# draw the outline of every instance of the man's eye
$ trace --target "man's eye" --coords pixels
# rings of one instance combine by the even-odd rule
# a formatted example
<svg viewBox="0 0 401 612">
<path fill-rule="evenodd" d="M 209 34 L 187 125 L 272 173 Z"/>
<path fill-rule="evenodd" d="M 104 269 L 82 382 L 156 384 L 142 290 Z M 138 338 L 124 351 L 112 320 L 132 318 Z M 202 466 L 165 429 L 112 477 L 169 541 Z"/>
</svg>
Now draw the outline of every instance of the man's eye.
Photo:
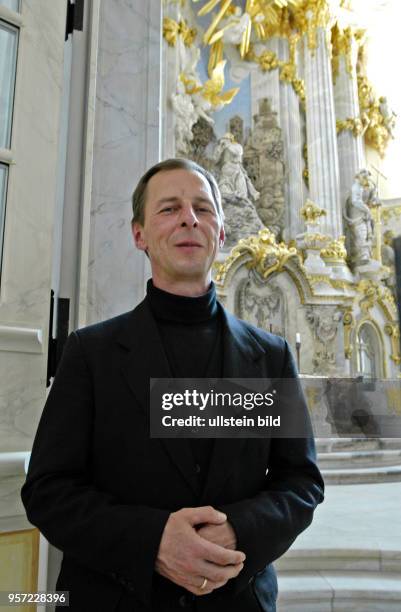
<svg viewBox="0 0 401 612">
<path fill-rule="evenodd" d="M 175 207 L 171 207 L 173 206 L 169 207 L 166 207 L 160 210 L 162 211 L 159 212 L 164 213 L 169 213 L 175 210 Z"/>
<path fill-rule="evenodd" d="M 213 212 L 209 207 L 201 206 L 199 207 L 198 207 L 195 209 L 199 212 L 204 212 L 208 213 Z"/>
</svg>

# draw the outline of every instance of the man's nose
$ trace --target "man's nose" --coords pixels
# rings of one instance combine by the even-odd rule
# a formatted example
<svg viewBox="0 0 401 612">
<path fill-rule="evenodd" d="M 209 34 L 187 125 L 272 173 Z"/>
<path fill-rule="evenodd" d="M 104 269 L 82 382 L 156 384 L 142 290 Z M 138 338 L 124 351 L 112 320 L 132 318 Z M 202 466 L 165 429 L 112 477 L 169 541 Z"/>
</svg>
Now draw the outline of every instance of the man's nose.
<svg viewBox="0 0 401 612">
<path fill-rule="evenodd" d="M 196 213 L 193 208 L 191 204 L 187 206 L 183 207 L 180 217 L 181 225 L 183 227 L 187 226 L 192 227 L 196 227 L 198 224 L 198 219 Z"/>
</svg>

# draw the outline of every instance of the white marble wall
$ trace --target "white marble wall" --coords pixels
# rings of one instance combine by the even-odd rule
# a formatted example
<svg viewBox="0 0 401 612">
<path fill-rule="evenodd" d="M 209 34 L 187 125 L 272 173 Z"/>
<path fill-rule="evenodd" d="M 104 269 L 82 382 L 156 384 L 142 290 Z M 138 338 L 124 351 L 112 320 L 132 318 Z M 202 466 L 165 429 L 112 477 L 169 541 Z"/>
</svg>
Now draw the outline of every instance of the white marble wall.
<svg viewBox="0 0 401 612">
<path fill-rule="evenodd" d="M 131 195 L 137 181 L 146 169 L 160 159 L 160 119 L 159 115 L 161 71 L 161 0 L 109 0 L 100 4 L 98 44 L 96 98 L 92 179 L 92 195 L 90 205 L 90 231 L 86 296 L 79 296 L 80 303 L 86 304 L 86 312 L 80 316 L 80 322 L 87 324 L 108 318 L 133 308 L 143 296 L 148 269 L 143 253 L 135 250 L 132 241 L 130 227 L 131 215 Z"/>
</svg>

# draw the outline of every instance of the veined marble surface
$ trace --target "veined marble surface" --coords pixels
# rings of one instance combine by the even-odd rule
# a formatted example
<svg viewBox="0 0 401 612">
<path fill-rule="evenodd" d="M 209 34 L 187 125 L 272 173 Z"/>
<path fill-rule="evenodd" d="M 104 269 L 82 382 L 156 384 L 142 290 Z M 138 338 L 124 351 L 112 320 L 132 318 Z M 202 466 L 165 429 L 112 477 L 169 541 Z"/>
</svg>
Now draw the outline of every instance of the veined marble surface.
<svg viewBox="0 0 401 612">
<path fill-rule="evenodd" d="M 99 49 L 98 53 L 92 195 L 88 268 L 86 324 L 111 317 L 134 307 L 143 296 L 145 282 L 148 272 L 144 254 L 136 251 L 131 238 L 131 195 L 138 179 L 148 167 L 159 160 L 160 150 L 160 120 L 159 116 L 160 88 L 161 3 L 157 0 L 142 2 L 135 0 L 111 0 L 100 4 Z"/>
<path fill-rule="evenodd" d="M 340 203 L 339 180 L 339 169 L 332 80 L 332 71 L 325 36 L 324 30 L 320 27 L 316 32 L 318 47 L 313 53 L 308 47 L 306 38 L 304 42 L 305 72 L 306 115 L 308 154 L 310 199 L 326 211 L 326 216 L 320 221 L 319 232 L 331 235 L 337 239 L 342 233 L 342 215 Z"/>
</svg>

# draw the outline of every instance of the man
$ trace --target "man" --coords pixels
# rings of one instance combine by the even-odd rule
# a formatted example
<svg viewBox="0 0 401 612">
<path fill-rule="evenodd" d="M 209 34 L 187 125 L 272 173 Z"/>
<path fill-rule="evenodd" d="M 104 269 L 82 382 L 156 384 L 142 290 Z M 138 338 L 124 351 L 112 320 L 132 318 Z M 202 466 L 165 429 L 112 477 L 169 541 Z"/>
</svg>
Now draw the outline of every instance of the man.
<svg viewBox="0 0 401 612">
<path fill-rule="evenodd" d="M 149 379 L 179 377 L 273 378 L 297 376 L 286 341 L 236 319 L 218 304 L 210 270 L 224 238 L 220 193 L 213 177 L 197 164 L 186 160 L 167 160 L 151 168 L 140 180 L 133 196 L 133 234 L 136 246 L 148 255 L 153 273 L 145 300 L 134 311 L 72 333 L 69 339 L 38 428 L 22 498 L 30 521 L 64 554 L 57 589 L 70 591 L 70 608 L 74 611 L 172 611 L 184 608 L 209 612 L 275 611 L 277 583 L 271 562 L 280 557 L 311 521 L 315 506 L 323 500 L 323 483 L 315 461 L 313 439 L 191 439 L 157 439 L 149 437 Z M 307 411 L 302 397 L 293 413 Z"/>
</svg>

